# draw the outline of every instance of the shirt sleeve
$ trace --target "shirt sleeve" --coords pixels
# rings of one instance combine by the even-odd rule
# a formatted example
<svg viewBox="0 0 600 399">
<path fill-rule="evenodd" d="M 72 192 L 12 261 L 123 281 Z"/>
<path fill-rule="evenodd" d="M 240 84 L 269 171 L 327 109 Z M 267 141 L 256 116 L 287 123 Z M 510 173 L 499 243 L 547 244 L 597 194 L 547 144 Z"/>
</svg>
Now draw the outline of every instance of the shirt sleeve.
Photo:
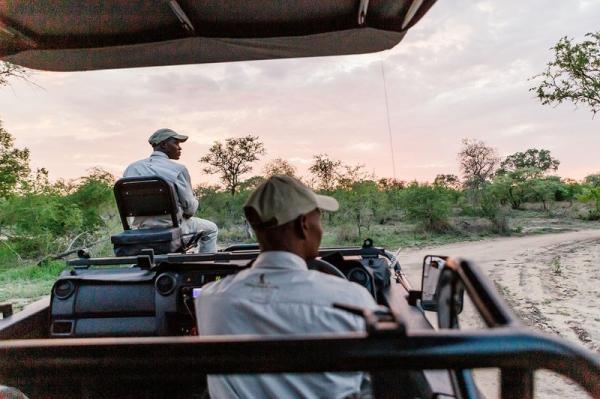
<svg viewBox="0 0 600 399">
<path fill-rule="evenodd" d="M 129 165 L 124 171 L 122 177 L 131 177 L 132 175 L 132 165 Z"/>
<path fill-rule="evenodd" d="M 182 210 L 184 216 L 189 217 L 194 215 L 198 208 L 199 202 L 195 197 L 192 188 L 191 183 L 191 179 L 189 173 L 187 169 L 183 169 L 177 177 L 177 181 L 176 185 L 180 203 Z"/>
</svg>

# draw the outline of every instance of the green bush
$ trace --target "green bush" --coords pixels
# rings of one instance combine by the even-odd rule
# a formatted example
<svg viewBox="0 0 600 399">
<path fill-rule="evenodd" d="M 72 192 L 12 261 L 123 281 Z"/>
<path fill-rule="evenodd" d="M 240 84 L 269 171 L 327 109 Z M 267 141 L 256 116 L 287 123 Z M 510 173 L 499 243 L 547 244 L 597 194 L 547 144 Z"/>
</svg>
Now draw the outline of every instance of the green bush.
<svg viewBox="0 0 600 399">
<path fill-rule="evenodd" d="M 36 188 L 28 192 L 19 195 L 15 194 L 0 202 L 0 224 L 2 228 L 2 233 L 7 239 L 6 243 L 23 258 L 33 258 L 61 252 L 76 237 L 85 232 L 95 232 L 106 224 L 101 216 L 109 211 L 116 212 L 112 192 L 113 177 L 108 173 L 96 168 L 89 175 L 70 185 L 66 188 L 61 184 L 54 186 L 47 184 L 31 186 Z"/>
<path fill-rule="evenodd" d="M 491 221 L 496 233 L 503 234 L 508 234 L 510 231 L 508 223 L 508 212 L 502 205 L 500 200 L 492 188 L 488 186 L 484 189 L 481 200 L 481 215 Z"/>
<path fill-rule="evenodd" d="M 448 219 L 450 215 L 452 203 L 449 191 L 444 188 L 414 183 L 402 191 L 401 203 L 408 218 L 420 224 L 425 230 L 433 232 L 447 232 L 450 228 Z"/>
<path fill-rule="evenodd" d="M 345 189 L 339 188 L 332 192 L 324 193 L 331 195 L 337 199 L 340 205 L 340 210 L 334 214 L 331 218 L 336 225 L 353 224 L 358 233 L 358 237 L 362 237 L 366 231 L 370 231 L 371 226 L 379 221 L 385 220 L 386 216 L 389 212 L 388 204 L 385 197 L 374 181 L 360 181 L 352 184 L 349 189 Z"/>
<path fill-rule="evenodd" d="M 577 196 L 578 199 L 583 202 L 593 202 L 593 208 L 589 212 L 585 219 L 590 220 L 600 220 L 600 186 L 589 186 L 585 188 L 583 193 Z"/>
</svg>

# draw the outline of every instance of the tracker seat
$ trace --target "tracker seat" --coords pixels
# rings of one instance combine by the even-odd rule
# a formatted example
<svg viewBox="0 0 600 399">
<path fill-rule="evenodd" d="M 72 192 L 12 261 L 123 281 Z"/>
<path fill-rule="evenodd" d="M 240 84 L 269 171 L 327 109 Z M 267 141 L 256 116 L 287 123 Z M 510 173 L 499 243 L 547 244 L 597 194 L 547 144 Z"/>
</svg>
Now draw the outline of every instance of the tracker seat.
<svg viewBox="0 0 600 399">
<path fill-rule="evenodd" d="M 162 254 L 178 252 L 184 252 L 187 245 L 193 245 L 197 240 L 196 236 L 186 244 L 177 216 L 178 207 L 176 194 L 172 185 L 164 179 L 158 176 L 147 176 L 143 177 L 132 177 L 119 179 L 114 186 L 114 193 L 124 231 L 111 237 L 115 256 L 133 256 L 138 255 L 142 249 L 152 249 L 155 254 Z M 129 218 L 136 217 L 150 217 L 152 216 L 170 216 L 172 225 L 167 227 L 132 229 Z"/>
</svg>

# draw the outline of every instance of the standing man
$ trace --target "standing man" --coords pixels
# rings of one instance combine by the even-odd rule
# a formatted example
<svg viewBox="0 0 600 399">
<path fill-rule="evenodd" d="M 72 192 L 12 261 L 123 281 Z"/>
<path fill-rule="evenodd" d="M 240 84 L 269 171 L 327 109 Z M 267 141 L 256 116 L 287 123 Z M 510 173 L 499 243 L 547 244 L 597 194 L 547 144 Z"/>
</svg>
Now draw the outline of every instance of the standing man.
<svg viewBox="0 0 600 399">
<path fill-rule="evenodd" d="M 178 216 L 183 234 L 191 238 L 196 233 L 202 233 L 197 249 L 201 253 L 213 253 L 217 250 L 216 245 L 218 229 L 215 223 L 201 218 L 193 217 L 198 208 L 199 202 L 195 197 L 192 189 L 190 176 L 186 167 L 171 160 L 179 160 L 181 153 L 180 144 L 188 139 L 188 136 L 181 135 L 170 129 L 162 128 L 153 133 L 148 140 L 154 151 L 149 158 L 140 160 L 129 165 L 124 172 L 123 177 L 158 176 L 163 178 L 174 186 L 178 202 Z M 170 217 L 164 216 L 157 216 L 153 217 L 136 217 L 132 224 L 136 228 L 168 227 L 172 224 Z"/>
<path fill-rule="evenodd" d="M 195 302 L 199 335 L 212 335 L 257 334 L 273 336 L 291 334 L 331 333 L 364 330 L 363 318 L 332 307 L 335 302 L 372 309 L 377 306 L 373 298 L 364 287 L 341 278 L 308 269 L 307 262 L 317 257 L 323 231 L 320 220 L 321 210 L 336 211 L 339 205 L 334 198 L 316 194 L 296 179 L 286 176 L 273 176 L 260 185 L 250 196 L 244 207 L 245 216 L 255 231 L 261 252 L 251 268 L 204 286 Z M 208 375 L 208 387 L 211 398 L 346 398 L 360 396 L 364 376 L 362 372 L 327 372 L 298 374 Z"/>
</svg>

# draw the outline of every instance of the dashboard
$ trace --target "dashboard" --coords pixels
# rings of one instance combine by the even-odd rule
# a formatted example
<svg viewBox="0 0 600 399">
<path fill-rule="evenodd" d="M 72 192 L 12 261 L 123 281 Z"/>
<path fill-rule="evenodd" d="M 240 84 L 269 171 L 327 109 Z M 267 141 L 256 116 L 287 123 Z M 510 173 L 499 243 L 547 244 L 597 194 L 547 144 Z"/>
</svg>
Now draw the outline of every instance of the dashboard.
<svg viewBox="0 0 600 399">
<path fill-rule="evenodd" d="M 50 314 L 50 337 L 163 336 L 196 335 L 194 298 L 205 284 L 238 272 L 250 266 L 247 260 L 241 261 L 185 263 L 163 263 L 149 270 L 135 266 L 115 268 L 75 268 L 63 272 L 52 288 Z M 382 293 L 389 284 L 390 273 L 387 259 L 380 257 L 343 256 L 337 252 L 321 258 L 338 268 L 349 280 L 365 287 L 379 303 L 383 297 Z"/>
</svg>

